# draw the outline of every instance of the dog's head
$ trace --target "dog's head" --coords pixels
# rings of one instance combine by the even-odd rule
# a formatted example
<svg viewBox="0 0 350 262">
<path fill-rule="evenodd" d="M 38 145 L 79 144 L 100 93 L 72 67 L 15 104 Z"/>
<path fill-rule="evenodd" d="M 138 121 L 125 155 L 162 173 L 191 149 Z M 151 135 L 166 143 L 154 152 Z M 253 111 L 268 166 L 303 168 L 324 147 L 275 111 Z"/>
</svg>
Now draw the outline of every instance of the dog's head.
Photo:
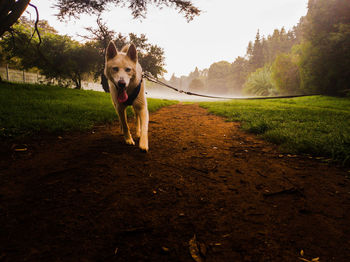
<svg viewBox="0 0 350 262">
<path fill-rule="evenodd" d="M 105 74 L 108 79 L 113 82 L 117 89 L 117 96 L 118 102 L 123 103 L 129 98 L 126 91 L 130 84 L 134 79 L 136 75 L 136 69 L 138 61 L 138 57 L 136 48 L 134 44 L 123 47 L 121 51 L 118 51 L 112 40 L 110 42 L 106 50 L 106 57 Z"/>
</svg>

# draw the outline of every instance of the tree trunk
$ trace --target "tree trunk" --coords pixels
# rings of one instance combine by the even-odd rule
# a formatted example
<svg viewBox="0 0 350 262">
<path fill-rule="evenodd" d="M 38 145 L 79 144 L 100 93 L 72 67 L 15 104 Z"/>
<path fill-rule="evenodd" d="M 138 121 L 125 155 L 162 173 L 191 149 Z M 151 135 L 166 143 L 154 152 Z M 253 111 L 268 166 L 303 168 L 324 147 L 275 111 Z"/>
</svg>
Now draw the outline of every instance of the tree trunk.
<svg viewBox="0 0 350 262">
<path fill-rule="evenodd" d="M 79 89 L 80 91 L 81 87 L 81 78 L 80 74 L 78 74 L 75 80 L 76 85 L 75 89 Z"/>
<path fill-rule="evenodd" d="M 15 2 L 14 0 L 9 1 L 7 0 L 0 0 L 0 36 L 2 36 L 5 32 L 9 30 L 11 26 L 15 23 L 26 9 L 28 5 L 30 2 L 30 0 L 19 0 Z"/>
</svg>

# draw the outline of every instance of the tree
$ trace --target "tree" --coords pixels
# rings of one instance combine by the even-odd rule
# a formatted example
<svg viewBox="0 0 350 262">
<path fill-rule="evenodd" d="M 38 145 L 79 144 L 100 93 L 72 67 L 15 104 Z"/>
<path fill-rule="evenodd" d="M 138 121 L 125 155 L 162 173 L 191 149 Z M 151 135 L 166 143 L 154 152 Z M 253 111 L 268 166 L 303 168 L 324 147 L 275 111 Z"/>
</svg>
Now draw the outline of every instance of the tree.
<svg viewBox="0 0 350 262">
<path fill-rule="evenodd" d="M 189 87 L 189 91 L 194 92 L 198 92 L 203 91 L 205 85 L 204 85 L 203 81 L 197 78 L 194 78 L 190 83 Z"/>
<path fill-rule="evenodd" d="M 257 32 L 255 41 L 252 48 L 250 62 L 252 69 L 254 70 L 263 66 L 264 64 L 263 48 L 259 30 Z M 248 49 L 249 51 L 249 47 L 248 45 Z"/>
<path fill-rule="evenodd" d="M 249 64 L 248 60 L 242 57 L 237 57 L 231 66 L 231 70 L 230 93 L 237 95 L 240 95 L 244 86 L 244 84 L 249 73 Z"/>
<path fill-rule="evenodd" d="M 199 72 L 198 67 L 195 67 L 195 70 L 189 74 L 189 78 L 192 80 L 200 77 L 200 73 Z"/>
<path fill-rule="evenodd" d="M 133 18 L 142 18 L 146 16 L 148 6 L 154 4 L 158 7 L 161 8 L 165 6 L 174 8 L 184 15 L 185 18 L 189 21 L 202 12 L 198 8 L 194 6 L 190 0 L 142 0 L 144 1 L 136 0 L 88 0 L 90 1 L 82 0 L 56 0 L 56 6 L 59 10 L 58 16 L 62 19 L 72 17 L 78 18 L 80 14 L 86 13 L 87 14 L 100 14 L 112 5 L 117 6 L 127 6 L 132 12 Z M 29 5 L 33 6 L 30 2 L 30 0 L 0 0 L 0 37 L 7 31 L 9 31 L 12 26 L 19 18 Z"/>
<path fill-rule="evenodd" d="M 286 95 L 293 95 L 301 93 L 300 86 L 300 77 L 299 70 L 298 66 L 296 62 L 297 57 L 293 57 L 293 54 L 289 53 L 290 54 L 280 53 L 276 58 L 272 66 L 272 77 L 276 86 L 277 91 L 278 90 L 279 94 Z"/>
<path fill-rule="evenodd" d="M 208 91 L 215 93 L 224 94 L 228 93 L 229 90 L 228 79 L 230 75 L 231 71 L 231 65 L 229 62 L 223 61 L 219 61 L 221 62 L 213 63 L 210 67 L 208 73 Z"/>
<path fill-rule="evenodd" d="M 81 44 L 72 40 L 68 36 L 51 35 L 43 38 L 42 48 L 46 50 L 45 55 L 45 59 L 41 59 L 34 64 L 34 66 L 38 67 L 44 75 L 49 78 L 68 79 L 72 80 L 76 87 L 74 88 L 81 89 L 81 84 L 84 74 L 89 74 L 95 71 L 96 69 L 99 56 L 98 52 L 91 43 Z"/>
<path fill-rule="evenodd" d="M 111 30 L 107 27 L 106 23 L 103 22 L 101 17 L 99 14 L 98 17 L 96 21 L 97 25 L 97 29 L 91 27 L 85 28 L 90 34 L 92 36 L 84 36 L 85 39 L 89 39 L 90 41 L 94 41 L 95 45 L 95 47 L 99 52 L 100 55 L 98 61 L 98 67 L 94 75 L 95 81 L 99 76 L 101 79 L 101 85 L 105 92 L 109 92 L 109 88 L 108 81 L 105 75 L 104 76 L 105 55 L 105 51 L 110 41 L 115 38 L 116 32 L 112 30 Z"/>
<path fill-rule="evenodd" d="M 249 41 L 248 46 L 246 51 L 246 55 L 248 59 L 252 59 L 251 58 L 253 54 L 253 45 L 252 41 Z"/>
<path fill-rule="evenodd" d="M 39 40 L 37 37 L 32 38 L 31 29 L 26 20 L 22 23 L 16 23 L 13 35 L 7 34 L 2 39 L 1 44 L 10 58 L 15 58 L 19 59 L 19 63 L 23 69 L 29 69 L 35 67 L 39 69 L 42 74 L 49 78 L 54 78 L 60 80 L 69 79 L 74 83 L 76 88 L 81 88 L 81 82 L 84 74 L 88 74 L 95 71 L 98 63 L 99 53 L 92 43 L 81 44 L 73 40 L 67 36 L 61 36 L 53 32 L 47 23 L 41 23 L 46 26 L 40 30 L 42 37 L 41 49 L 45 51 L 45 56 L 40 56 L 36 51 L 36 47 Z"/>
<path fill-rule="evenodd" d="M 141 64 L 143 71 L 151 74 L 155 77 L 159 76 L 166 72 L 164 68 L 165 64 L 164 61 L 165 59 L 164 54 L 164 50 L 160 47 L 156 45 L 148 43 L 148 39 L 147 39 L 146 35 L 142 34 L 138 37 L 136 34 L 130 33 L 128 37 L 125 37 L 122 39 L 130 41 L 126 41 L 134 43 L 138 50 L 138 55 L 139 63 Z"/>
<path fill-rule="evenodd" d="M 138 59 L 143 69 L 143 71 L 152 74 L 155 78 L 161 75 L 166 71 L 164 68 L 164 62 L 165 58 L 163 49 L 156 45 L 153 45 L 148 42 L 146 35 L 142 34 L 139 37 L 135 34 L 131 33 L 127 36 L 121 35 L 123 34 L 118 34 L 114 31 L 109 29 L 105 22 L 104 23 L 102 19 L 99 15 L 96 22 L 97 24 L 97 28 L 89 27 L 85 29 L 90 33 L 90 36 L 84 36 L 84 38 L 89 40 L 93 42 L 91 42 L 99 52 L 100 56 L 97 61 L 98 66 L 94 76 L 95 76 L 95 79 L 101 78 L 101 83 L 103 88 L 105 92 L 109 92 L 108 82 L 104 74 L 105 58 L 105 51 L 110 41 L 114 40 L 116 46 L 119 50 L 130 42 L 134 43 L 138 50 Z"/>
<path fill-rule="evenodd" d="M 306 18 L 306 22 L 303 28 L 305 40 L 301 49 L 300 65 L 301 69 L 302 85 L 304 89 L 315 90 L 323 94 L 334 95 L 344 95 L 349 88 L 350 82 L 350 1 L 346 0 L 310 0 L 308 6 L 308 12 Z"/>
<path fill-rule="evenodd" d="M 29 42 L 31 37 L 32 31 L 31 25 L 27 19 L 21 18 L 19 22 L 14 25 L 14 32 L 11 34 L 7 33 L 1 38 L 0 44 L 5 54 L 5 59 L 8 64 L 15 68 L 19 69 L 23 69 L 30 68 L 29 64 L 32 65 L 32 62 L 38 57 L 35 53 L 35 49 L 33 49 Z M 33 42 L 36 42 L 37 38 L 33 38 Z M 23 59 L 24 56 L 27 59 Z"/>
</svg>

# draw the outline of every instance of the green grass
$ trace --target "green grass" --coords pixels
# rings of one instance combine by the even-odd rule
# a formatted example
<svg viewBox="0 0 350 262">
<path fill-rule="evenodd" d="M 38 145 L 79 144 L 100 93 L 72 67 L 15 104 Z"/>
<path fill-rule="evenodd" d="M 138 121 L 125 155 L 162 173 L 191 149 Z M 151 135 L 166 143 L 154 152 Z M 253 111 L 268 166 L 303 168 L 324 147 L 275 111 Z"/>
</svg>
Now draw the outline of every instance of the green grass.
<svg viewBox="0 0 350 262">
<path fill-rule="evenodd" d="M 314 96 L 312 97 L 306 97 L 289 99 L 259 100 L 234 100 L 226 102 L 214 102 L 200 103 L 201 106 L 208 109 L 212 113 L 227 117 L 229 121 L 241 121 L 243 129 L 258 135 L 269 141 L 279 145 L 282 151 L 295 154 L 309 154 L 316 156 L 328 157 L 342 162 L 345 164 L 350 164 L 350 98 L 338 98 L 322 96 Z"/>
<path fill-rule="evenodd" d="M 94 125 L 110 123 L 118 119 L 111 101 L 110 95 L 102 92 L 76 90 L 53 86 L 22 84 L 0 83 L 0 139 L 5 139 L 31 136 L 42 132 L 49 133 L 60 133 L 70 131 L 82 131 L 91 129 Z M 177 101 L 173 101 L 156 99 L 148 99 L 149 112 L 153 112 L 162 107 L 177 103 Z M 129 116 L 133 114 L 131 107 L 127 111 Z"/>
</svg>

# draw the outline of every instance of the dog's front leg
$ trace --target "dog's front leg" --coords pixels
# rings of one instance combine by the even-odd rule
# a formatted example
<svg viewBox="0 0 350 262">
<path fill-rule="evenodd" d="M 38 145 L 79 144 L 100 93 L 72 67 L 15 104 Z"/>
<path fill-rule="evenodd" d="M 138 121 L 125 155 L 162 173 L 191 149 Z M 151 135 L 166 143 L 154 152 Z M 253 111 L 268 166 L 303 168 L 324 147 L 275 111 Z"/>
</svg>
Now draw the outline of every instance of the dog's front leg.
<svg viewBox="0 0 350 262">
<path fill-rule="evenodd" d="M 118 107 L 118 114 L 123 133 L 126 143 L 127 144 L 131 145 L 135 145 L 135 142 L 134 142 L 130 133 L 130 131 L 127 123 L 127 119 L 125 107 Z"/>
<path fill-rule="evenodd" d="M 140 140 L 139 145 L 140 149 L 145 150 L 143 151 L 148 151 L 149 147 L 148 146 L 148 130 L 149 116 L 147 108 L 147 105 L 146 108 L 141 109 L 139 113 L 140 118 L 141 130 Z"/>
<path fill-rule="evenodd" d="M 139 138 L 140 138 L 141 134 L 141 129 L 140 116 L 139 112 L 136 110 L 135 109 L 136 121 L 136 137 Z"/>
</svg>

